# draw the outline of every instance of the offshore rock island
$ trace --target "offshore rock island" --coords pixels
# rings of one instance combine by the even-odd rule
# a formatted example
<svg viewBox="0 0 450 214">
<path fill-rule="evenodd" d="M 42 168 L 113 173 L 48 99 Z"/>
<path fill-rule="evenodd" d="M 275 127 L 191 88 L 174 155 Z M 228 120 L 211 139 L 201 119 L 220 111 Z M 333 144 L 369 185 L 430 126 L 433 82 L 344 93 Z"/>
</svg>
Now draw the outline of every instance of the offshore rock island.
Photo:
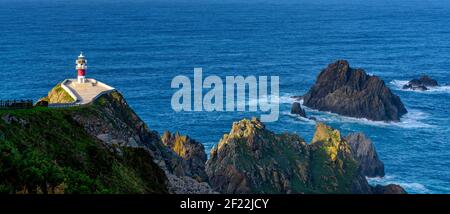
<svg viewBox="0 0 450 214">
<path fill-rule="evenodd" d="M 339 60 L 330 64 L 324 69 L 320 73 L 317 78 L 316 82 L 303 97 L 303 105 L 321 111 L 326 111 L 346 116 L 358 118 L 364 118 L 376 121 L 400 121 L 400 117 L 408 112 L 399 97 L 391 92 L 391 91 L 379 77 L 366 74 L 364 70 L 357 68 L 351 68 L 349 64 L 346 60 Z"/>
</svg>

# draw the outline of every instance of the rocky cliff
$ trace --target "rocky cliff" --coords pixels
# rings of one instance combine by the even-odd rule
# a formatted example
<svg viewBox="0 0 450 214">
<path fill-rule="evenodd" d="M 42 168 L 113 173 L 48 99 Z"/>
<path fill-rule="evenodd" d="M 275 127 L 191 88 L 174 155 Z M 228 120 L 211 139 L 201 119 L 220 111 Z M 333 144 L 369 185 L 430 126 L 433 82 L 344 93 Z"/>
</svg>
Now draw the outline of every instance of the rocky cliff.
<svg viewBox="0 0 450 214">
<path fill-rule="evenodd" d="M 303 97 L 305 106 L 322 111 L 327 111 L 347 116 L 359 118 L 365 118 L 377 121 L 399 121 L 401 116 L 407 113 L 406 109 L 398 96 L 394 95 L 391 91 L 379 77 L 366 74 L 364 70 L 358 68 L 356 69 L 351 68 L 348 62 L 344 60 L 340 60 L 328 65 L 318 76 L 316 82 L 311 88 Z"/>
<path fill-rule="evenodd" d="M 178 156 L 172 149 L 164 144 L 157 132 L 150 130 L 128 105 L 120 93 L 113 91 L 100 97 L 93 103 L 82 106 L 60 109 L 38 107 L 22 110 L 0 111 L 2 118 L 0 122 L 0 146 L 2 163 L 12 164 L 13 168 L 7 168 L 4 173 L 4 165 L 0 166 L 3 174 L 7 175 L 0 182 L 0 192 L 28 192 L 69 193 L 82 192 L 89 193 L 100 192 L 123 193 L 208 193 L 212 192 L 208 184 L 198 182 L 191 170 L 190 159 Z M 50 98 L 62 93 L 56 86 L 46 99 L 53 103 L 58 102 Z M 30 166 L 39 169 L 35 171 L 26 171 Z M 24 179 L 17 179 L 18 175 L 24 175 Z M 41 178 L 37 184 L 33 177 Z"/>
<path fill-rule="evenodd" d="M 369 169 L 376 154 L 373 147 L 362 138 L 347 137 L 351 142 L 355 142 L 356 148 L 340 136 L 340 132 L 322 124 L 318 123 L 312 143 L 308 144 L 298 135 L 286 133 L 277 134 L 267 130 L 261 122 L 255 119 L 235 122 L 229 134 L 224 135 L 218 145 L 211 150 L 211 155 L 205 166 L 206 156 L 203 145 L 187 136 L 166 132 L 162 137 L 148 127 L 129 106 L 120 93 L 115 90 L 101 96 L 90 104 L 67 108 L 50 108 L 38 106 L 32 109 L 14 110 L 0 110 L 0 192 L 17 193 L 214 193 L 218 192 L 225 193 L 399 193 L 403 190 L 400 186 L 370 187 L 364 177 L 361 163 Z"/>
<path fill-rule="evenodd" d="M 172 134 L 170 132 L 166 131 L 161 138 L 164 145 L 171 149 L 180 157 L 187 162 L 188 167 L 190 170 L 192 177 L 199 181 L 207 181 L 208 179 L 205 170 L 205 163 L 207 159 L 207 154 L 206 156 L 204 145 L 192 139 L 188 136 L 183 136 L 178 133 Z"/>
<path fill-rule="evenodd" d="M 198 168 L 191 168 L 191 166 L 197 167 L 191 157 L 181 157 L 174 151 L 169 143 L 164 144 L 158 133 L 149 129 L 148 127 L 130 107 L 119 92 L 116 91 L 103 95 L 94 102 L 86 106 L 79 107 L 79 111 L 74 111 L 72 115 L 73 119 L 83 126 L 85 131 L 107 145 L 115 147 L 122 146 L 136 148 L 143 148 L 150 153 L 154 160 L 165 172 L 169 180 L 168 185 L 169 191 L 175 193 L 210 193 L 211 190 L 207 184 L 198 182 L 199 178 L 204 178 Z M 194 141 L 190 140 L 180 144 L 179 148 L 183 149 Z"/>
<path fill-rule="evenodd" d="M 351 154 L 350 147 L 340 136 L 339 132 L 322 124 L 318 125 L 313 142 L 309 146 L 300 136 L 293 134 L 276 134 L 266 129 L 262 123 L 255 119 L 249 120 L 245 119 L 234 123 L 229 134 L 224 135 L 216 147 L 211 150 L 211 154 L 206 167 L 207 173 L 210 179 L 210 184 L 218 191 L 224 193 L 370 193 L 371 190 L 366 180 L 358 173 L 357 164 Z"/>
<path fill-rule="evenodd" d="M 219 192 L 224 193 L 361 193 L 365 194 L 374 193 L 374 188 L 370 186 L 364 176 L 359 169 L 359 163 L 354 157 L 350 145 L 341 136 L 339 131 L 320 123 L 316 127 L 316 131 L 312 141 L 309 145 L 298 135 L 285 133 L 277 134 L 267 130 L 261 122 L 255 119 L 249 120 L 245 119 L 234 123 L 229 134 L 225 134 L 218 144 L 211 151 L 210 159 L 206 163 L 206 171 L 210 180 L 210 185 Z M 378 187 L 377 193 L 384 192 L 383 187 Z M 403 190 L 400 186 L 394 185 L 394 187 Z"/>
<path fill-rule="evenodd" d="M 74 119 L 74 115 L 84 114 L 85 108 L 63 109 L 52 109 L 41 107 L 30 109 L 8 111 L 4 110 L 0 111 L 0 192 L 7 193 L 168 193 L 167 184 L 168 180 L 163 170 L 154 162 L 154 158 L 143 148 L 104 144 L 85 130 L 83 125 Z"/>
</svg>

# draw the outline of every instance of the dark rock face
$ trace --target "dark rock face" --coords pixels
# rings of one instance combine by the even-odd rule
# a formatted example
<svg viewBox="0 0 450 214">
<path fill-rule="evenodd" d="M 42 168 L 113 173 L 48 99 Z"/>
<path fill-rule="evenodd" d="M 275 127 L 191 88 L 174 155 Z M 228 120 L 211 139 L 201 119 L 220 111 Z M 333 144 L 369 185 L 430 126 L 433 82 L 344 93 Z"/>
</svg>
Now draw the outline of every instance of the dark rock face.
<svg viewBox="0 0 450 214">
<path fill-rule="evenodd" d="M 352 151 L 353 157 L 358 161 L 359 165 L 359 169 L 361 174 L 368 177 L 378 177 L 376 176 L 383 177 L 385 174 L 383 161 L 379 160 L 378 155 L 373 144 L 370 139 L 366 138 L 363 133 L 354 133 L 347 136 L 346 139 L 350 146 Z"/>
<path fill-rule="evenodd" d="M 408 84 L 404 85 L 403 88 L 404 89 L 420 90 L 423 91 L 428 90 L 428 87 L 434 87 L 438 86 L 438 82 L 428 76 L 424 75 L 418 79 L 414 79 L 408 82 Z"/>
<path fill-rule="evenodd" d="M 303 96 L 304 101 L 304 105 L 321 111 L 328 111 L 342 115 L 359 118 L 365 118 L 377 121 L 399 121 L 401 116 L 407 113 L 406 109 L 398 96 L 394 95 L 381 79 L 375 76 L 367 75 L 363 69 L 354 69 L 350 67 L 348 62 L 344 60 L 340 60 L 328 65 L 319 75 L 314 86 Z"/>
<path fill-rule="evenodd" d="M 310 146 L 300 137 L 294 134 L 276 134 L 266 129 L 263 123 L 255 119 L 249 120 L 245 119 L 234 123 L 230 133 L 223 136 L 219 144 L 212 149 L 210 157 L 206 165 L 206 170 L 210 180 L 210 185 L 216 190 L 222 193 L 371 193 L 371 189 L 366 180 L 358 171 L 357 163 L 352 156 L 350 147 L 347 142 L 340 137 L 340 132 L 322 124 L 318 124 L 315 136 Z"/>
<path fill-rule="evenodd" d="M 205 170 L 205 163 L 207 159 L 207 156 L 204 149 L 204 146 L 200 143 L 192 139 L 187 136 L 183 136 L 178 133 L 172 134 L 166 131 L 161 138 L 164 145 L 165 145 L 175 152 L 175 153 L 186 161 L 192 175 L 192 177 L 199 181 L 207 181 L 207 176 Z"/>
<path fill-rule="evenodd" d="M 401 186 L 394 184 L 390 184 L 385 186 L 377 185 L 374 187 L 372 189 L 373 194 L 407 194 L 407 193 Z"/>
<path fill-rule="evenodd" d="M 292 114 L 296 114 L 302 117 L 306 117 L 306 114 L 304 110 L 301 106 L 299 102 L 295 102 L 292 104 L 291 113 Z"/>
</svg>

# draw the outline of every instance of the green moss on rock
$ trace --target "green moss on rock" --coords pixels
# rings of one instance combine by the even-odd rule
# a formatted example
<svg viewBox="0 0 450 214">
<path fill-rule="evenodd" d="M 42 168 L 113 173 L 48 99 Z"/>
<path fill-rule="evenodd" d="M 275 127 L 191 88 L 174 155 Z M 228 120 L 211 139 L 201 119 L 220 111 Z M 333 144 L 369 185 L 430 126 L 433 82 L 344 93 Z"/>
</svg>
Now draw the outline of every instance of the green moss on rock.
<svg viewBox="0 0 450 214">
<path fill-rule="evenodd" d="M 46 97 L 41 98 L 38 102 L 41 101 L 45 101 L 49 103 L 71 103 L 75 101 L 61 86 L 61 83 L 57 85 L 52 89 L 51 89 Z"/>
<path fill-rule="evenodd" d="M 234 123 L 229 134 L 224 135 L 220 142 L 212 149 L 210 158 L 207 163 L 207 172 L 212 186 L 218 191 L 224 193 L 370 193 L 370 188 L 365 178 L 358 174 L 357 163 L 350 154 L 350 148 L 346 141 L 341 138 L 339 132 L 323 124 L 318 124 L 315 137 L 309 146 L 302 138 L 295 134 L 284 133 L 276 134 L 266 129 L 264 125 L 256 119 L 245 119 Z"/>
</svg>

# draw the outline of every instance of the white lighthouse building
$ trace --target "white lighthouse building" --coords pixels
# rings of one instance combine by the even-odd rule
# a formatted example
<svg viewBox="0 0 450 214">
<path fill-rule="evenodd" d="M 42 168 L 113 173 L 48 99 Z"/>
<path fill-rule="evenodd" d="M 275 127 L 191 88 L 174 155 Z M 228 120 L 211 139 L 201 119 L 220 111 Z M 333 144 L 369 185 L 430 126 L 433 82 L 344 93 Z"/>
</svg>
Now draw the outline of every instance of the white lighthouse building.
<svg viewBox="0 0 450 214">
<path fill-rule="evenodd" d="M 84 83 L 86 83 L 86 78 L 85 78 L 87 67 L 87 61 L 83 55 L 83 53 L 81 52 L 76 61 L 76 69 L 78 73 L 77 81 L 79 84 Z"/>
<path fill-rule="evenodd" d="M 61 83 L 61 87 L 76 101 L 70 104 L 77 105 L 87 104 L 97 99 L 101 95 L 105 93 L 110 92 L 115 90 L 114 88 L 93 78 L 86 78 L 87 60 L 81 52 L 76 61 L 77 79 L 66 79 Z"/>
</svg>

